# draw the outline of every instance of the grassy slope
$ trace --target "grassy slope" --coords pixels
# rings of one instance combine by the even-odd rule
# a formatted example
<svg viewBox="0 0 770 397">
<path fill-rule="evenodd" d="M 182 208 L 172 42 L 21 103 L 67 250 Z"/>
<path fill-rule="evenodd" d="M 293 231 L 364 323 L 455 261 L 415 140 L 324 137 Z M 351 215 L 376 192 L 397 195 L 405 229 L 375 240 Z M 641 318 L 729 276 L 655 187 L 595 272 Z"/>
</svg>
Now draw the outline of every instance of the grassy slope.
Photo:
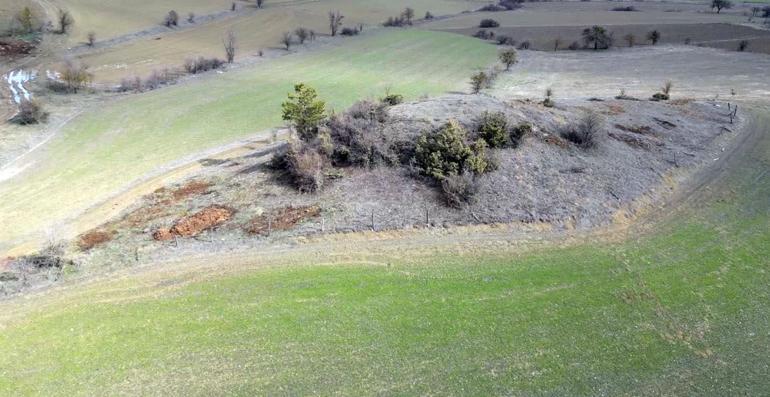
<svg viewBox="0 0 770 397">
<path fill-rule="evenodd" d="M 496 48 L 475 39 L 442 33 L 393 30 L 369 36 L 350 39 L 339 47 L 276 59 L 242 71 L 204 77 L 203 81 L 186 84 L 115 101 L 72 122 L 59 138 L 50 143 L 46 157 L 32 173 L 0 186 L 0 247 L 10 239 L 43 230 L 44 222 L 59 220 L 95 203 L 160 165 L 197 151 L 223 144 L 280 124 L 280 105 L 295 82 L 303 81 L 317 88 L 320 94 L 332 107 L 340 109 L 361 98 L 383 94 L 387 88 L 413 98 L 423 94 L 433 94 L 464 87 L 466 79 L 474 69 L 495 61 Z"/>
<path fill-rule="evenodd" d="M 180 67 L 187 57 L 202 55 L 223 57 L 222 38 L 231 30 L 237 37 L 239 54 L 255 54 L 260 50 L 282 46 L 280 42 L 283 33 L 302 26 L 322 34 L 328 34 L 328 24 L 327 11 L 339 10 L 345 15 L 344 24 L 350 26 L 379 24 L 389 16 L 398 15 L 404 7 L 411 6 L 419 19 L 429 10 L 436 15 L 453 14 L 477 7 L 482 2 L 478 0 L 393 0 L 385 2 L 378 0 L 326 0 L 322 2 L 290 0 L 276 1 L 266 1 L 265 9 L 257 10 L 250 4 L 239 2 L 239 6 L 247 7 L 246 12 L 234 17 L 196 25 L 194 29 L 184 29 L 166 34 L 162 39 L 144 38 L 120 45 L 82 57 L 82 61 L 91 66 L 97 82 L 118 82 L 122 77 L 146 76 L 153 70 L 159 70 L 165 67 Z M 147 25 L 155 25 L 157 17 L 144 20 Z M 82 41 L 85 34 L 75 32 L 72 36 Z M 99 21 L 121 18 L 117 13 Z M 161 16 L 163 11 L 151 11 Z M 85 21 L 84 27 L 91 22 Z M 186 18 L 187 12 L 181 15 Z"/>
<path fill-rule="evenodd" d="M 501 252 L 470 255 L 440 255 L 424 260 L 367 257 L 361 252 L 342 265 L 261 269 L 236 276 L 220 277 L 164 292 L 161 284 L 145 283 L 130 278 L 91 286 L 77 296 L 57 302 L 41 301 L 46 313 L 36 313 L 0 332 L 0 389 L 8 393 L 73 394 L 133 393 L 172 394 L 447 394 L 484 395 L 553 393 L 557 395 L 729 395 L 762 394 L 769 388 L 767 374 L 770 351 L 769 315 L 770 249 L 770 139 L 765 138 L 721 179 L 685 204 L 673 218 L 654 227 L 657 234 L 615 246 L 589 245 L 523 254 Z"/>
</svg>

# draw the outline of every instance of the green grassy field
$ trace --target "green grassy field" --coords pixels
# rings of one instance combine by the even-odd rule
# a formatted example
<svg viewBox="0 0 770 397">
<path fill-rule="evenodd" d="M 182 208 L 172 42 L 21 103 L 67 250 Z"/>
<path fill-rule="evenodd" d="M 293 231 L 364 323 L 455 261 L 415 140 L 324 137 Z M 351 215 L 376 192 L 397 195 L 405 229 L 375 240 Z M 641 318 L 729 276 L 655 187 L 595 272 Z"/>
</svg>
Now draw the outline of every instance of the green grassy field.
<svg viewBox="0 0 770 397">
<path fill-rule="evenodd" d="M 0 338 L 0 390 L 5 394 L 76 395 L 128 394 L 343 395 L 401 394 L 478 395 L 762 395 L 770 388 L 767 372 L 770 350 L 770 262 L 770 140 L 766 136 L 711 185 L 681 205 L 672 216 L 650 228 L 654 234 L 620 244 L 592 244 L 522 253 L 504 251 L 470 254 L 441 253 L 409 259 L 409 251 L 395 257 L 350 253 L 344 261 L 325 256 L 290 267 L 276 266 L 198 281 L 172 289 L 175 281 L 130 276 L 85 286 L 79 292 L 52 294 L 15 308 L 10 301 Z"/>
<path fill-rule="evenodd" d="M 219 19 L 215 21 L 196 25 L 194 29 L 183 29 L 164 35 L 160 41 L 148 38 L 133 41 L 81 57 L 82 62 L 91 66 L 97 82 L 118 83 L 122 77 L 147 76 L 151 71 L 169 67 L 180 67 L 186 58 L 197 56 L 212 56 L 223 57 L 222 40 L 231 30 L 237 37 L 239 57 L 252 56 L 259 51 L 274 48 L 282 48 L 281 39 L 284 32 L 290 32 L 300 26 L 314 30 L 321 36 L 329 33 L 327 14 L 329 10 L 340 10 L 344 16 L 344 25 L 350 27 L 362 24 L 366 26 L 378 25 L 391 16 L 398 15 L 406 6 L 413 7 L 417 18 L 422 18 L 428 10 L 435 15 L 454 14 L 477 7 L 484 2 L 477 0 L 394 0 L 385 2 L 378 0 L 326 0 L 322 2 L 312 1 L 267 1 L 264 9 L 254 12 L 245 12 L 236 17 Z M 81 37 L 74 33 L 82 42 L 85 32 Z"/>
<path fill-rule="evenodd" d="M 42 233 L 45 227 L 92 205 L 161 165 L 207 148 L 215 147 L 281 124 L 280 104 L 296 82 L 305 82 L 315 87 L 332 108 L 342 109 L 358 99 L 380 96 L 388 89 L 412 98 L 425 94 L 437 94 L 453 89 L 465 89 L 468 76 L 477 68 L 495 61 L 497 48 L 472 38 L 443 33 L 392 30 L 367 36 L 350 39 L 340 46 L 271 60 L 240 71 L 206 76 L 199 81 L 114 101 L 71 122 L 40 156 L 39 162 L 25 174 L 0 186 L 0 225 L 0 246 L 30 233 Z"/>
</svg>

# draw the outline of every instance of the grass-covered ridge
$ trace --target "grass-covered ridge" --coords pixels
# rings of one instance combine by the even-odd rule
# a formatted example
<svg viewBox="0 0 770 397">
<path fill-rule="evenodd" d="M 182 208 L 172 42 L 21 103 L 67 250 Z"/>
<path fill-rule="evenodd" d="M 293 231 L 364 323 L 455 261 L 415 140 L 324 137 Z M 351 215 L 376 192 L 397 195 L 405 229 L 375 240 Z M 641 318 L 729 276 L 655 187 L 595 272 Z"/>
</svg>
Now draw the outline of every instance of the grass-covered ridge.
<svg viewBox="0 0 770 397">
<path fill-rule="evenodd" d="M 592 395 L 756 395 L 768 390 L 766 371 L 770 349 L 770 290 L 770 201 L 770 139 L 765 138 L 750 147 L 720 178 L 681 205 L 673 216 L 649 229 L 655 233 L 618 245 L 600 243 L 526 253 L 509 251 L 411 258 L 408 251 L 384 257 L 353 252 L 339 265 L 314 266 L 314 259 L 304 259 L 305 266 L 267 268 L 210 279 L 173 289 L 174 281 L 127 278 L 88 286 L 81 293 L 40 298 L 41 311 L 27 311 L 24 321 L 11 321 L 0 333 L 0 394 L 79 394 L 341 394 Z"/>
<path fill-rule="evenodd" d="M 51 142 L 43 159 L 27 175 L 0 186 L 0 225 L 0 243 L 31 233 L 42 233 L 44 221 L 59 220 L 96 203 L 134 180 L 164 164 L 211 147 L 215 147 L 281 124 L 280 104 L 295 83 L 304 82 L 315 87 L 332 108 L 340 109 L 363 97 L 383 95 L 386 89 L 413 98 L 425 94 L 436 94 L 464 87 L 471 71 L 495 61 L 496 48 L 475 39 L 442 33 L 393 30 L 346 40 L 344 45 L 280 58 L 230 73 L 206 76 L 202 80 L 118 100 L 89 112 L 69 124 L 57 139 Z"/>
</svg>

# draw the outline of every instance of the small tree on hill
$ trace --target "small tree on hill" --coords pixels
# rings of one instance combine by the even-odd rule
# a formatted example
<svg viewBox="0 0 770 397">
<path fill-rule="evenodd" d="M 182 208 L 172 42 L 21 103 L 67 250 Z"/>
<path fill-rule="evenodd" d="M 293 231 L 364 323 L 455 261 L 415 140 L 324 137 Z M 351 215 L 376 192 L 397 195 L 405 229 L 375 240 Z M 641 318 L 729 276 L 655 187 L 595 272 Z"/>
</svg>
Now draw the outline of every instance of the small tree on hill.
<svg viewBox="0 0 770 397">
<path fill-rule="evenodd" d="M 66 60 L 64 66 L 60 72 L 61 78 L 65 85 L 67 91 L 75 93 L 90 84 L 93 76 L 89 71 L 86 65 L 77 63 L 71 60 Z"/>
<path fill-rule="evenodd" d="M 228 63 L 233 63 L 236 52 L 236 37 L 233 31 L 229 31 L 223 41 L 223 44 L 226 55 L 226 59 Z"/>
<path fill-rule="evenodd" d="M 25 7 L 18 12 L 14 18 L 20 29 L 22 33 L 30 33 L 34 31 L 36 23 L 36 18 L 33 12 L 30 7 Z"/>
<path fill-rule="evenodd" d="M 612 37 L 608 33 L 604 27 L 596 25 L 590 28 L 587 28 L 582 32 L 583 40 L 586 46 L 590 46 L 593 45 L 593 50 L 606 49 L 611 48 L 612 42 Z"/>
<path fill-rule="evenodd" d="M 403 19 L 405 24 L 410 25 L 412 25 L 412 21 L 414 17 L 414 11 L 412 8 L 406 7 L 408 8 L 405 8 L 401 15 L 402 19 Z"/>
<path fill-rule="evenodd" d="M 516 49 L 510 48 L 505 50 L 504 50 L 499 53 L 499 59 L 506 67 L 506 71 L 510 70 L 511 66 L 518 62 Z"/>
<path fill-rule="evenodd" d="M 471 85 L 472 93 L 477 94 L 486 86 L 489 79 L 489 76 L 484 71 L 480 71 L 471 76 Z"/>
<path fill-rule="evenodd" d="M 728 9 L 732 8 L 733 4 L 730 0 L 712 0 L 711 7 L 712 9 L 716 9 L 718 14 L 720 13 L 722 9 Z"/>
<path fill-rule="evenodd" d="M 59 28 L 58 33 L 63 34 L 67 33 L 69 29 L 74 23 L 74 19 L 68 11 L 59 9 L 57 16 L 57 19 L 59 24 Z"/>
<path fill-rule="evenodd" d="M 293 36 L 291 32 L 286 32 L 282 34 L 281 42 L 287 51 L 291 49 L 290 48 L 293 42 Z"/>
<path fill-rule="evenodd" d="M 325 103 L 317 98 L 317 93 L 313 88 L 301 83 L 294 86 L 294 93 L 290 93 L 287 100 L 282 105 L 282 116 L 283 120 L 290 122 L 300 137 L 305 141 L 309 141 L 315 138 L 318 132 L 318 127 L 325 117 Z"/>
<path fill-rule="evenodd" d="M 294 33 L 297 38 L 299 42 L 299 44 L 304 44 L 304 43 L 309 37 L 310 33 L 308 29 L 302 27 L 295 29 Z"/>
<path fill-rule="evenodd" d="M 336 36 L 338 31 L 342 24 L 344 17 L 339 11 L 329 11 L 328 18 L 329 16 L 329 24 L 331 36 Z"/>
<path fill-rule="evenodd" d="M 167 27 L 177 26 L 179 17 L 176 11 L 172 10 L 168 12 L 168 13 L 164 19 L 164 20 L 163 24 Z"/>
<path fill-rule="evenodd" d="M 647 34 L 647 39 L 653 44 L 651 45 L 656 45 L 660 39 L 661 36 L 659 31 L 655 30 L 653 30 Z"/>
</svg>

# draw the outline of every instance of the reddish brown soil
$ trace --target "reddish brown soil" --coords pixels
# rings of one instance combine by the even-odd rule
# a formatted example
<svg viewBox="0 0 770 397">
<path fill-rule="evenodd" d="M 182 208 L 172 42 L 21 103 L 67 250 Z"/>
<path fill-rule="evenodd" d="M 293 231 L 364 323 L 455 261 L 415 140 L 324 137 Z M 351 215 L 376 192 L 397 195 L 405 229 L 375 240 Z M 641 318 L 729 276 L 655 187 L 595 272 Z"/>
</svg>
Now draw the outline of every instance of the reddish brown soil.
<svg viewBox="0 0 770 397">
<path fill-rule="evenodd" d="M 9 56 L 25 55 L 30 53 L 34 49 L 34 45 L 28 42 L 20 40 L 8 38 L 3 38 L 5 39 L 0 39 L 0 56 Z"/>
<path fill-rule="evenodd" d="M 158 230 L 153 233 L 153 239 L 160 241 L 164 241 L 172 239 L 176 236 L 181 237 L 194 237 L 206 230 L 214 228 L 226 222 L 231 219 L 234 212 L 232 209 L 222 206 L 212 205 L 192 215 L 179 219 L 170 229 L 163 228 Z"/>
<path fill-rule="evenodd" d="M 302 207 L 287 207 L 274 210 L 269 213 L 254 217 L 245 227 L 246 232 L 251 234 L 266 235 L 275 230 L 286 230 L 290 229 L 297 224 L 303 222 L 308 219 L 316 217 L 320 215 L 321 210 L 319 206 L 304 206 Z"/>
<path fill-rule="evenodd" d="M 82 251 L 87 251 L 97 246 L 108 242 L 112 240 L 114 236 L 115 232 L 110 232 L 102 230 L 93 230 L 84 234 L 79 237 L 78 246 Z"/>
<path fill-rule="evenodd" d="M 181 200 L 190 196 L 202 194 L 208 191 L 208 189 L 213 185 L 209 182 L 194 180 L 189 182 L 181 187 L 175 190 L 171 193 L 174 200 L 177 201 Z"/>
</svg>

